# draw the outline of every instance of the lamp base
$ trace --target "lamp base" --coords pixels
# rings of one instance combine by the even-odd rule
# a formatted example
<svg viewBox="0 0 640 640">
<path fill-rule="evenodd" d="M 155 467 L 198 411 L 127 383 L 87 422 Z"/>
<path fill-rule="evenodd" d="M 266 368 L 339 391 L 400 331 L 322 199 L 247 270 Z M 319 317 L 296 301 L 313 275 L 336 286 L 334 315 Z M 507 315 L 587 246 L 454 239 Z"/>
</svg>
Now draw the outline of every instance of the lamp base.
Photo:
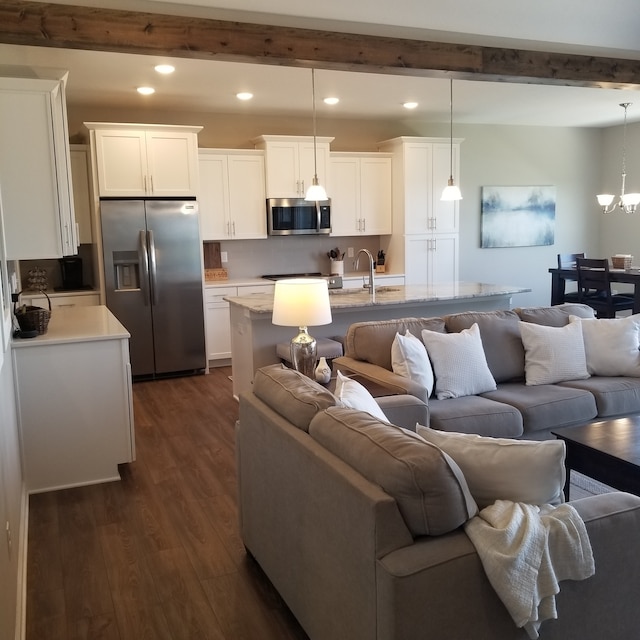
<svg viewBox="0 0 640 640">
<path fill-rule="evenodd" d="M 291 359 L 294 369 L 313 379 L 314 379 L 314 373 L 317 362 L 317 343 L 315 339 L 308 334 L 307 327 L 299 327 L 299 334 L 292 339 L 290 345 Z"/>
</svg>

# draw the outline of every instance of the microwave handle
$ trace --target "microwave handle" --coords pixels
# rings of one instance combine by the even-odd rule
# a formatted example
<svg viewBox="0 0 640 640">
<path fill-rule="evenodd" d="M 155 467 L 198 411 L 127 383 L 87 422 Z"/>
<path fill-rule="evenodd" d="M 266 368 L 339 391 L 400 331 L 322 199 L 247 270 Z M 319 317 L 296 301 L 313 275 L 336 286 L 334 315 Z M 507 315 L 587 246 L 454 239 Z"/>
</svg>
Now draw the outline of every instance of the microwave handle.
<svg viewBox="0 0 640 640">
<path fill-rule="evenodd" d="M 321 210 L 320 205 L 318 201 L 315 201 L 316 211 L 317 220 L 316 227 L 316 231 L 320 233 L 321 227 Z"/>
</svg>

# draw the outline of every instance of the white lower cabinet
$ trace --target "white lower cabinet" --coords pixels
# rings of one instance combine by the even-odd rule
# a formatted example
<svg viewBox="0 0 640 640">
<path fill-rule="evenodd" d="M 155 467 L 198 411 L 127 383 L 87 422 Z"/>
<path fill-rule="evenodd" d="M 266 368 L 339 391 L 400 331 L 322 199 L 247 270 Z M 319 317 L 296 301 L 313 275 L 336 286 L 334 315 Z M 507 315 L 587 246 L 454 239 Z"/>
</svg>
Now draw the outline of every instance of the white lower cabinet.
<svg viewBox="0 0 640 640">
<path fill-rule="evenodd" d="M 49 296 L 52 309 L 66 307 L 96 306 L 100 304 L 99 294 L 97 293 L 85 294 L 86 293 L 79 294 L 53 295 Z M 22 294 L 19 301 L 24 304 L 47 308 L 48 304 L 47 298 L 43 295 L 35 294 L 31 296 L 28 294 Z"/>
<path fill-rule="evenodd" d="M 133 414 L 128 334 L 104 306 L 83 309 L 63 309 L 53 316 L 47 334 L 28 340 L 15 340 L 12 350 L 20 431 L 21 435 L 24 478 L 27 490 L 33 493 L 115 480 L 119 479 L 118 465 L 135 460 Z"/>
<path fill-rule="evenodd" d="M 268 293 L 272 293 L 275 285 L 249 285 L 210 287 L 205 290 L 206 326 L 207 358 L 209 362 L 221 361 L 225 361 L 231 358 L 231 338 L 229 308 L 229 303 L 223 298 Z"/>
</svg>

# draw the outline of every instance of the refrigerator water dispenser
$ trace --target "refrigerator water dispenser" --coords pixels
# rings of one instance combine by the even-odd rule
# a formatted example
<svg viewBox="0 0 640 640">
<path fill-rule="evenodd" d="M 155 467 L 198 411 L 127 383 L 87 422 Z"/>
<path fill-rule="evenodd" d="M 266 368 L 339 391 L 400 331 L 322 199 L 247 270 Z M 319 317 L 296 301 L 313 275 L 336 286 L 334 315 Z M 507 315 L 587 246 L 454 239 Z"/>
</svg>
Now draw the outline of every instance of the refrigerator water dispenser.
<svg viewBox="0 0 640 640">
<path fill-rule="evenodd" d="M 130 290 L 136 290 L 140 289 L 139 263 L 137 252 L 113 252 L 113 259 L 115 291 Z"/>
</svg>

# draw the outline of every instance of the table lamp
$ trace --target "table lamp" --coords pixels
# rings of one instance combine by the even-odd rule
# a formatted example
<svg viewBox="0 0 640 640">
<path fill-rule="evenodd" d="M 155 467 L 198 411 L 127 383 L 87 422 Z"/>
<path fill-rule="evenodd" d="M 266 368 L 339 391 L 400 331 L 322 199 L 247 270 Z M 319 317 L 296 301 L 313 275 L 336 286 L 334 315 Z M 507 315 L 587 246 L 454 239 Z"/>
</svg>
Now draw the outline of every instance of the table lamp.
<svg viewBox="0 0 640 640">
<path fill-rule="evenodd" d="M 276 281 L 275 287 L 272 320 L 274 325 L 299 327 L 299 333 L 291 341 L 290 347 L 291 359 L 294 368 L 313 379 L 317 358 L 317 341 L 307 332 L 307 327 L 330 324 L 332 319 L 327 282 L 323 279 L 317 278 L 295 278 Z"/>
</svg>

